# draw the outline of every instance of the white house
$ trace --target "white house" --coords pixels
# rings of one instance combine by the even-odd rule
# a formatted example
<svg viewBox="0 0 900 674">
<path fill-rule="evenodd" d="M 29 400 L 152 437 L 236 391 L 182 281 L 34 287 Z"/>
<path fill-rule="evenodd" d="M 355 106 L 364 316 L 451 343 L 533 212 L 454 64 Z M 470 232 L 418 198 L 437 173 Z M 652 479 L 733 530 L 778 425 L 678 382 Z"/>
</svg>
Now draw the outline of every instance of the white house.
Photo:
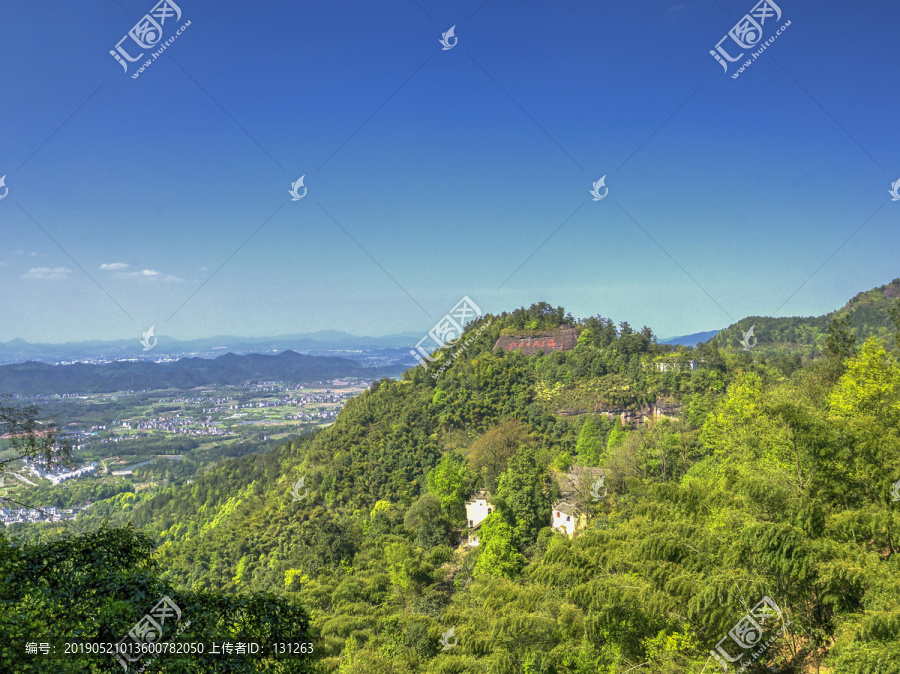
<svg viewBox="0 0 900 674">
<path fill-rule="evenodd" d="M 465 502 L 467 525 L 469 532 L 467 545 L 472 546 L 478 546 L 480 538 L 477 532 L 483 522 L 494 510 L 494 506 L 490 499 L 490 495 L 483 490 L 476 493 L 470 500 Z"/>
<path fill-rule="evenodd" d="M 561 530 L 571 537 L 576 533 L 576 528 L 580 529 L 583 524 L 583 515 L 575 504 L 560 500 L 554 504 L 552 514 L 552 521 L 551 525 L 554 530 Z"/>
<path fill-rule="evenodd" d="M 605 474 L 603 470 L 598 468 L 578 466 L 573 466 L 565 473 L 559 473 L 554 476 L 560 491 L 560 498 L 552 505 L 551 520 L 551 527 L 555 530 L 560 530 L 571 537 L 587 526 L 588 514 L 582 510 L 579 504 L 586 504 L 599 501 L 606 497 L 607 493 L 604 483 Z"/>
</svg>

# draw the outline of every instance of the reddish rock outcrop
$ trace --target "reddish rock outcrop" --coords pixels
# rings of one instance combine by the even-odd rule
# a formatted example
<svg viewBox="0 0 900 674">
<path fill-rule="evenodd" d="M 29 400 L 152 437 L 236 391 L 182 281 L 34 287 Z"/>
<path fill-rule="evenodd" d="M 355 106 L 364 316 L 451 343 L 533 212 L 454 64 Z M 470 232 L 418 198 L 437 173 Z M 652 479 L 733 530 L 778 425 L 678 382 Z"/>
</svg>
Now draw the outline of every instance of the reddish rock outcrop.
<svg viewBox="0 0 900 674">
<path fill-rule="evenodd" d="M 544 352 L 555 351 L 567 351 L 573 349 L 576 345 L 578 336 L 576 330 L 570 327 L 561 327 L 557 329 L 530 335 L 523 335 L 501 336 L 495 345 L 494 349 L 500 348 L 506 351 L 512 351 L 521 350 L 526 355 L 533 355 L 539 350 Z"/>
</svg>

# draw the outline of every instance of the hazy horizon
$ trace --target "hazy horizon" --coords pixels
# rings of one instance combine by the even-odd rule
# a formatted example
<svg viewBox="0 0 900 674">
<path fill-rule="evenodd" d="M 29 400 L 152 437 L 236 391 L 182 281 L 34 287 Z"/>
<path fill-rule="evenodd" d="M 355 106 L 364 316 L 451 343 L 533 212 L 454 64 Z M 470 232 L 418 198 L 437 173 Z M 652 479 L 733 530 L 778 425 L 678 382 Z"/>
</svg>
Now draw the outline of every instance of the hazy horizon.
<svg viewBox="0 0 900 674">
<path fill-rule="evenodd" d="M 323 329 L 323 330 L 310 333 L 305 333 L 274 335 L 212 335 L 185 339 L 162 333 L 157 333 L 155 337 L 174 341 L 178 343 L 219 339 L 233 339 L 254 341 L 297 338 L 298 336 L 308 338 L 320 332 L 340 332 L 345 336 L 363 339 L 383 339 L 389 337 L 394 337 L 410 339 L 419 337 L 418 333 L 410 332 L 391 333 L 382 335 L 358 335 L 341 331 Z M 108 339 L 93 339 L 73 341 L 52 341 L 32 342 L 18 338 L 2 341 L 0 344 L 8 344 L 21 340 L 30 345 L 57 346 L 99 342 L 104 343 L 110 342 L 129 341 L 132 337 L 120 337 Z M 698 330 L 682 335 L 658 335 L 654 332 L 658 341 L 662 341 L 709 332 L 716 332 L 727 326 L 706 330 Z"/>
<path fill-rule="evenodd" d="M 578 316 L 601 314 L 669 338 L 724 327 L 746 316 L 813 316 L 831 312 L 856 294 L 897 278 L 898 208 L 887 192 L 900 176 L 900 138 L 895 131 L 896 89 L 882 63 L 892 63 L 900 6 L 882 1 L 851 9 L 832 0 L 807 7 L 780 1 L 763 27 L 766 51 L 734 80 L 740 60 L 724 68 L 708 53 L 756 3 L 737 0 L 608 6 L 571 2 L 553 6 L 474 1 L 452 6 L 424 0 L 387 6 L 274 4 L 255 8 L 250 22 L 246 5 L 177 3 L 162 27 L 162 40 L 125 69 L 110 53 L 156 2 L 127 0 L 95 6 L 59 5 L 52 15 L 21 1 L 6 8 L 0 51 L 8 64 L 0 155 L 0 284 L 0 342 L 56 343 L 137 339 L 150 327 L 180 340 L 252 333 L 259 338 L 334 329 L 356 335 L 424 334 L 465 295 L 490 314 L 545 300 Z M 142 72 L 138 67 L 168 39 L 165 51 Z M 446 48 L 439 40 L 453 26 L 455 43 Z M 597 201 L 590 191 L 605 176 Z M 138 54 L 130 37 L 122 49 Z"/>
</svg>

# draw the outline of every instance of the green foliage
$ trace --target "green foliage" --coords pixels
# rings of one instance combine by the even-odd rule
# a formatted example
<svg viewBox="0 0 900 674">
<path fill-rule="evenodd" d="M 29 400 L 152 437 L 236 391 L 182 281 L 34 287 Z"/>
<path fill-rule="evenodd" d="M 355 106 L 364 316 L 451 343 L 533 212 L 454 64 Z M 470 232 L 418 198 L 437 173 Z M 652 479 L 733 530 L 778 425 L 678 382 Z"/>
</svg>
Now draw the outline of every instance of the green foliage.
<svg viewBox="0 0 900 674">
<path fill-rule="evenodd" d="M 627 435 L 627 431 L 623 427 L 618 417 L 616 418 L 607 439 L 607 452 L 613 451 L 624 439 Z"/>
<path fill-rule="evenodd" d="M 460 525 L 465 522 L 465 499 L 472 490 L 476 481 L 477 477 L 468 466 L 467 462 L 459 455 L 452 453 L 447 453 L 441 460 L 427 475 L 427 483 L 429 492 L 437 497 L 442 508 L 453 524 Z"/>
<path fill-rule="evenodd" d="M 574 465 L 574 461 L 569 452 L 561 452 L 556 456 L 551 464 L 551 468 L 556 471 L 563 472 L 568 471 L 571 466 Z"/>
<path fill-rule="evenodd" d="M 519 422 L 512 420 L 496 426 L 478 438 L 472 445 L 468 454 L 468 460 L 473 471 L 481 477 L 483 486 L 490 492 L 496 492 L 498 478 L 507 468 L 508 463 L 520 448 L 533 445 L 533 440 L 529 435 L 525 426 Z"/>
<path fill-rule="evenodd" d="M 595 423 L 592 417 L 588 416 L 585 420 L 581 428 L 576 446 L 576 452 L 582 465 L 593 466 L 597 465 L 601 458 L 603 450 L 603 444 L 602 439 Z"/>
<path fill-rule="evenodd" d="M 373 535 L 384 534 L 388 534 L 392 532 L 400 520 L 400 511 L 390 502 L 386 500 L 379 500 L 372 509 L 369 516 L 368 526 L 366 528 L 366 533 Z"/>
<path fill-rule="evenodd" d="M 177 627 L 183 630 L 177 640 L 185 642 L 239 641 L 265 643 L 310 640 L 309 623 L 306 612 L 284 600 L 264 593 L 232 598 L 217 592 L 197 592 L 181 590 L 161 579 L 157 565 L 151 556 L 153 541 L 127 527 L 59 537 L 34 543 L 14 544 L 0 534 L 0 606 L 0 670 L 12 672 L 109 672 L 120 668 L 112 656 L 87 653 L 66 653 L 65 643 L 114 644 L 127 637 L 129 630 L 164 597 L 169 597 L 182 611 Z M 314 663 L 311 655 L 294 661 L 279 661 L 269 653 L 230 657 L 228 671 L 243 672 L 279 671 L 312 672 Z M 158 655 L 156 662 L 167 672 L 221 672 L 219 657 L 206 653 L 187 656 L 175 654 Z M 56 648 L 49 654 L 26 655 L 26 642 L 51 642 Z M 165 639 L 173 638 L 176 632 L 163 623 Z"/>
<path fill-rule="evenodd" d="M 566 313 L 562 307 L 553 308 L 548 302 L 538 302 L 527 308 L 516 309 L 509 314 L 502 314 L 500 318 L 504 320 L 509 334 L 519 331 L 526 330 L 536 331 L 556 328 L 561 325 L 573 326 L 575 322 L 571 315 Z"/>
<path fill-rule="evenodd" d="M 537 463 L 534 451 L 525 445 L 510 460 L 508 469 L 500 478 L 497 493 L 501 508 L 507 516 L 508 520 L 515 523 L 515 532 L 518 540 L 525 543 L 534 541 L 542 528 L 549 526 L 551 509 L 549 499 L 551 492 L 546 466 L 541 466 Z"/>
<path fill-rule="evenodd" d="M 518 552 L 515 540 L 515 532 L 499 513 L 492 513 L 482 523 L 480 531 L 480 548 L 474 571 L 476 577 L 485 575 L 503 578 L 514 578 L 526 562 L 525 558 Z"/>
<path fill-rule="evenodd" d="M 826 356 L 837 361 L 843 361 L 854 355 L 856 348 L 856 339 L 851 330 L 852 325 L 849 316 L 842 316 L 836 315 L 828 327 L 824 344 L 823 351 Z"/>
<path fill-rule="evenodd" d="M 445 544 L 449 541 L 452 525 L 446 514 L 442 510 L 440 501 L 434 494 L 422 494 L 407 512 L 404 521 L 405 526 L 415 538 L 416 544 L 424 548 L 432 548 L 436 546 Z"/>
<path fill-rule="evenodd" d="M 54 422 L 46 420 L 40 421 L 41 412 L 39 407 L 35 405 L 22 406 L 6 404 L 5 401 L 12 396 L 4 393 L 0 398 L 0 435 L 5 437 L 9 455 L 4 458 L 0 457 L 0 472 L 11 462 L 24 458 L 40 461 L 47 466 L 71 465 L 71 444 L 61 435 L 58 427 Z"/>
<path fill-rule="evenodd" d="M 87 510 L 87 525 L 104 516 L 145 529 L 159 546 L 154 556 L 172 587 L 234 594 L 272 592 L 308 612 L 320 671 L 623 673 L 645 671 L 700 674 L 718 667 L 708 653 L 764 595 L 773 598 L 793 624 L 764 649 L 754 667 L 791 671 L 890 672 L 900 644 L 898 542 L 900 512 L 890 490 L 900 476 L 900 371 L 889 342 L 866 338 L 865 316 L 884 318 L 888 302 L 882 291 L 859 296 L 846 311 L 860 349 L 835 368 L 835 358 L 822 358 L 829 320 L 773 319 L 756 324 L 761 345 L 746 353 L 718 339 L 692 350 L 658 345 L 651 332 L 597 317 L 576 322 L 547 304 L 478 320 L 466 333 L 488 326 L 436 380 L 418 367 L 398 381 L 384 380 L 348 403 L 332 427 L 262 454 L 229 459 L 186 484 L 113 497 Z M 547 476 L 549 466 L 564 469 L 573 458 L 604 469 L 608 495 L 580 501 L 587 528 L 574 538 L 549 531 L 551 506 L 559 495 Z M 576 349 L 532 357 L 492 350 L 502 330 L 546 329 L 574 324 L 580 332 Z M 492 489 L 497 510 L 480 525 L 478 547 L 457 547 L 448 525 L 461 523 L 463 500 L 479 487 Z M 621 426 L 620 412 L 647 414 L 654 403 L 669 417 Z M 309 495 L 295 502 L 290 487 L 304 475 Z M 459 644 L 442 652 L 440 636 L 453 626 Z M 809 345 L 808 351 L 781 349 L 779 341 Z M 750 318 L 728 332 L 730 340 L 751 326 Z M 836 322 L 834 344 L 850 344 Z"/>
<path fill-rule="evenodd" d="M 900 298 L 896 298 L 889 304 L 888 311 L 888 315 L 894 330 L 894 343 L 895 347 L 900 347 Z M 900 287 L 900 279 L 895 279 L 894 283 Z"/>
<path fill-rule="evenodd" d="M 23 490 L 23 500 L 27 500 L 28 505 L 35 507 L 55 506 L 61 508 L 69 508 L 73 506 L 105 500 L 122 493 L 134 492 L 134 487 L 130 481 L 122 477 L 107 476 L 98 480 L 83 480 L 53 485 L 42 483 L 37 486 Z"/>
</svg>

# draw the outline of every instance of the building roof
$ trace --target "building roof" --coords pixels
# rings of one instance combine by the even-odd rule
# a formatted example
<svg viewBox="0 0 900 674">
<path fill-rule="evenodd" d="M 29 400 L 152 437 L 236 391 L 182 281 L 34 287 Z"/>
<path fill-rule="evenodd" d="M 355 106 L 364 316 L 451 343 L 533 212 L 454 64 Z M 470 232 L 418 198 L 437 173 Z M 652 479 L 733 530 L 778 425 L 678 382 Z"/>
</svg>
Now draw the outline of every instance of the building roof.
<svg viewBox="0 0 900 674">
<path fill-rule="evenodd" d="M 477 500 L 485 500 L 490 501 L 491 498 L 491 494 L 485 490 L 480 490 L 467 499 L 465 503 L 471 503 Z"/>
<path fill-rule="evenodd" d="M 555 473 L 556 481 L 560 490 L 560 499 L 566 501 L 574 501 L 589 498 L 593 484 L 599 479 L 605 475 L 605 471 L 600 468 L 580 466 L 572 466 L 567 473 Z"/>
<path fill-rule="evenodd" d="M 578 516 L 582 514 L 580 509 L 577 505 L 567 501 L 559 500 L 553 506 L 553 511 L 558 511 L 571 516 Z"/>
</svg>

